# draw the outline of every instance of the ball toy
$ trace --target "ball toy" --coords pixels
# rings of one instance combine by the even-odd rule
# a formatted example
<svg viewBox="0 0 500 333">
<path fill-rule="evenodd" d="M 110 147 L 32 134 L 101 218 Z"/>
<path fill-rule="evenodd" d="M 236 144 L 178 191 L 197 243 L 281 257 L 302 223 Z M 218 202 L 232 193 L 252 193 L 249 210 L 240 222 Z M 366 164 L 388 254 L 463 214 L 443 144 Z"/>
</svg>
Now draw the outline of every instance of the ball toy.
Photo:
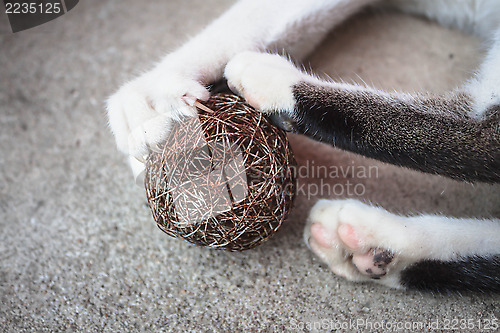
<svg viewBox="0 0 500 333">
<path fill-rule="evenodd" d="M 295 160 L 285 132 L 273 125 L 269 119 L 244 102 L 243 98 L 230 94 L 216 94 L 206 102 L 198 102 L 198 117 L 188 117 L 173 124 L 164 143 L 150 153 L 146 161 L 145 184 L 148 203 L 158 227 L 167 234 L 198 245 L 235 251 L 250 249 L 260 244 L 275 233 L 287 217 L 292 207 L 296 192 Z"/>
</svg>

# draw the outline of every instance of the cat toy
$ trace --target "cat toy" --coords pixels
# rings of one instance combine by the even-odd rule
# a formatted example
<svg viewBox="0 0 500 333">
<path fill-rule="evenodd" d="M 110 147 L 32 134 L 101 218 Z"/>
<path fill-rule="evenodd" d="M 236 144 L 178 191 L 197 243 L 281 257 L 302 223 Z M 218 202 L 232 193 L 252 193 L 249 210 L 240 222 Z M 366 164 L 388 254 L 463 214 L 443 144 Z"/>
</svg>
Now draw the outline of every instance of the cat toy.
<svg viewBox="0 0 500 333">
<path fill-rule="evenodd" d="M 289 215 L 296 193 L 296 181 L 294 169 L 296 162 L 285 132 L 273 125 L 265 115 L 256 111 L 241 98 L 231 94 L 216 94 L 206 102 L 197 101 L 198 117 L 190 117 L 173 124 L 165 143 L 156 151 L 150 153 L 146 162 L 145 184 L 148 204 L 159 228 L 167 234 L 198 245 L 232 251 L 241 251 L 257 246 L 274 234 Z"/>
</svg>

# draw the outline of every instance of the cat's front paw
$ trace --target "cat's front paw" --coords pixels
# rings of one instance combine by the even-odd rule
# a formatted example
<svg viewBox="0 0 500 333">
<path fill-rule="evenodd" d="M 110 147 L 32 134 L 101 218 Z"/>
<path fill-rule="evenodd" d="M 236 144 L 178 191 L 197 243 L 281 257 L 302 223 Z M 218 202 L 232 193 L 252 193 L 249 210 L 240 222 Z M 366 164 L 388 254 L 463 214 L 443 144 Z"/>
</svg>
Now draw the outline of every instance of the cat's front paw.
<svg viewBox="0 0 500 333">
<path fill-rule="evenodd" d="M 399 276 L 402 269 L 414 261 L 411 257 L 411 253 L 406 253 L 408 248 L 412 243 L 401 222 L 401 218 L 382 209 L 366 205 L 354 200 L 320 200 L 311 210 L 304 236 L 306 242 L 315 254 L 328 265 L 333 272 L 352 281 L 374 281 L 395 288 L 401 287 Z"/>
<path fill-rule="evenodd" d="M 253 52 L 245 52 L 237 55 L 226 66 L 224 75 L 228 81 L 229 87 L 236 93 L 245 98 L 248 103 L 261 112 L 269 114 L 276 113 L 289 113 L 293 111 L 295 104 L 295 100 L 293 92 L 293 86 L 301 81 L 306 76 L 286 59 L 278 55 L 265 53 Z"/>
<path fill-rule="evenodd" d="M 143 160 L 150 150 L 165 139 L 171 126 L 172 122 L 186 116 L 196 115 L 196 110 L 192 105 L 195 99 L 206 100 L 209 96 L 209 92 L 202 84 L 188 77 L 173 71 L 165 71 L 157 68 L 124 85 L 113 95 L 107 100 L 107 108 L 110 127 L 115 137 L 118 149 L 130 156 L 131 165 L 135 175 L 139 174 L 143 166 L 136 159 Z"/>
</svg>

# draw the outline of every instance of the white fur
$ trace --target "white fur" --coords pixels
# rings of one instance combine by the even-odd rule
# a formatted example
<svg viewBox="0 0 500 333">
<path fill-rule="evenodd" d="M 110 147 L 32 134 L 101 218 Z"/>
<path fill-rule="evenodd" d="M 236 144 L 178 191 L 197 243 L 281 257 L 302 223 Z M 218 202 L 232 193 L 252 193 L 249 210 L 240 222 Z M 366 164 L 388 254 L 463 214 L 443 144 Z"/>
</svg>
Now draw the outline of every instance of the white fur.
<svg viewBox="0 0 500 333">
<path fill-rule="evenodd" d="M 456 219 L 433 215 L 425 215 L 410 217 L 403 217 L 391 214 L 381 208 L 372 207 L 353 200 L 320 200 L 311 211 L 308 224 L 305 230 L 305 237 L 312 250 L 327 264 L 334 273 L 353 281 L 370 281 L 370 277 L 360 273 L 360 264 L 354 265 L 353 255 L 365 255 L 372 249 L 388 250 L 396 254 L 383 277 L 374 281 L 393 288 L 400 288 L 399 273 L 408 266 L 424 259 L 431 259 L 448 261 L 470 256 L 492 255 L 500 252 L 500 223 L 496 220 Z M 277 55 L 254 52 L 245 52 L 235 57 L 228 63 L 225 73 L 229 86 L 244 97 L 251 104 L 263 112 L 269 113 L 276 110 L 292 112 L 296 103 L 292 91 L 292 86 L 300 82 L 309 82 L 319 85 L 324 85 L 350 91 L 375 91 L 370 88 L 323 81 L 302 72 L 286 59 Z M 361 237 L 362 247 L 355 252 L 346 247 L 338 236 L 338 227 L 342 224 L 351 225 Z M 321 248 L 315 241 L 309 242 L 311 235 L 310 227 L 312 223 L 322 224 L 329 237 L 335 239 L 331 248 Z M 476 88 L 473 84 L 486 84 L 477 78 L 477 83 L 469 83 L 469 92 Z M 413 98 L 409 95 L 402 94 L 395 97 L 402 99 Z M 495 92 L 499 89 L 493 86 L 486 90 Z M 381 96 L 391 98 L 388 94 L 376 91 Z M 493 62 L 500 59 L 491 57 Z M 487 72 L 484 76 L 491 77 Z M 498 79 L 492 76 L 491 80 Z"/>
<path fill-rule="evenodd" d="M 224 68 L 230 59 L 243 51 L 261 51 L 265 50 L 284 51 L 298 59 L 308 54 L 332 27 L 338 24 L 364 6 L 375 2 L 375 0 L 313 0 L 309 1 L 295 0 L 241 0 L 199 34 L 176 51 L 166 56 L 150 71 L 127 83 L 109 98 L 107 105 L 110 126 L 115 136 L 118 148 L 123 152 L 141 159 L 148 152 L 148 148 L 160 142 L 166 135 L 170 127 L 170 121 L 195 114 L 192 104 L 195 99 L 207 99 L 209 95 L 204 86 L 221 78 Z M 493 36 L 495 42 L 476 79 L 471 81 L 467 88 L 475 98 L 476 113 L 480 115 L 500 98 L 496 89 L 500 84 L 500 32 L 493 33 L 500 23 L 500 0 L 466 0 L 462 1 L 444 0 L 392 0 L 387 2 L 409 12 L 422 14 L 446 24 L 472 31 L 486 38 Z"/>
<path fill-rule="evenodd" d="M 480 68 L 478 73 L 466 86 L 466 88 L 473 98 L 474 108 L 474 115 L 479 118 L 490 108 L 495 105 L 500 105 L 500 29 L 497 29 L 491 43 L 492 45 L 487 54 Z"/>
<path fill-rule="evenodd" d="M 148 153 L 149 148 L 161 142 L 165 137 L 170 127 L 170 121 L 195 114 L 195 110 L 191 105 L 195 99 L 206 100 L 209 96 L 206 85 L 222 77 L 223 71 L 228 61 L 237 54 L 246 51 L 261 51 L 267 49 L 286 51 L 299 58 L 307 55 L 329 30 L 333 26 L 373 0 L 314 0 L 310 1 L 294 0 L 241 0 L 199 34 L 176 51 L 166 56 L 150 71 L 127 83 L 108 99 L 107 108 L 110 127 L 115 136 L 118 148 L 126 154 L 142 159 Z M 134 161 L 134 174 L 140 173 L 138 166 Z"/>
<path fill-rule="evenodd" d="M 295 101 L 292 90 L 292 86 L 296 83 L 309 79 L 310 77 L 301 72 L 285 59 L 277 55 L 255 52 L 245 52 L 238 55 L 231 60 L 226 67 L 224 75 L 227 79 L 228 85 L 233 91 L 243 96 L 250 105 L 264 112 L 279 109 L 279 110 L 290 111 L 294 109 Z"/>
<path fill-rule="evenodd" d="M 423 259 L 431 259 L 447 261 L 475 255 L 487 255 L 497 253 L 500 242 L 500 222 L 489 220 L 462 219 L 431 215 L 424 215 L 409 217 L 405 217 L 392 214 L 380 208 L 367 205 L 355 200 L 319 200 L 311 210 L 304 235 L 306 242 L 310 241 L 310 226 L 314 223 L 320 223 L 330 235 L 336 235 L 338 227 L 343 224 L 351 225 L 361 238 L 361 248 L 355 252 L 346 247 L 338 237 L 331 249 L 323 249 L 310 243 L 314 252 L 329 265 L 333 272 L 353 281 L 369 281 L 369 277 L 362 275 L 352 263 L 352 255 L 366 253 L 373 248 L 381 248 L 395 253 L 395 257 L 389 267 L 388 273 L 379 280 L 372 281 L 396 288 L 400 288 L 398 274 L 406 267 Z"/>
<path fill-rule="evenodd" d="M 290 60 L 275 54 L 247 51 L 239 54 L 232 58 L 227 65 L 224 74 L 229 86 L 233 92 L 238 94 L 245 98 L 246 101 L 255 108 L 264 113 L 271 113 L 277 110 L 284 112 L 292 112 L 296 104 L 292 89 L 294 85 L 300 82 L 333 88 L 345 91 L 358 92 L 369 94 L 375 93 L 392 101 L 403 100 L 408 100 L 415 101 L 415 97 L 409 94 L 400 93 L 396 96 L 368 87 L 335 82 L 328 82 L 306 73 L 297 68 Z"/>
<path fill-rule="evenodd" d="M 285 60 L 276 56 L 262 55 L 245 51 L 265 51 L 284 52 L 299 60 L 308 54 L 330 29 L 363 7 L 379 1 L 373 0 L 241 0 L 199 34 L 176 51 L 164 57 L 152 70 L 125 84 L 108 100 L 107 107 L 110 127 L 115 136 L 118 148 L 130 157 L 134 175 L 139 175 L 144 167 L 140 161 L 149 150 L 164 139 L 168 132 L 172 121 L 196 114 L 192 103 L 197 99 L 206 100 L 209 96 L 206 85 L 221 78 L 224 72 L 233 88 L 239 91 L 255 105 L 264 111 L 279 108 L 292 110 L 294 102 L 290 87 L 300 80 L 317 80 L 306 75 Z M 381 247 L 395 252 L 396 256 L 386 276 L 379 281 L 387 286 L 398 287 L 398 274 L 405 266 L 422 258 L 451 259 L 465 255 L 497 253 L 500 241 L 500 227 L 497 221 L 465 219 L 452 219 L 436 216 L 401 217 L 351 200 L 343 201 L 320 201 L 312 210 L 310 220 L 321 224 L 335 234 L 340 222 L 349 224 L 363 235 L 364 249 Z M 474 115 L 480 117 L 493 105 L 500 105 L 500 0 L 387 0 L 380 2 L 391 4 L 407 12 L 424 15 L 445 25 L 453 26 L 483 36 L 492 45 L 475 78 L 465 85 L 465 89 L 473 99 Z M 353 280 L 364 281 L 369 278 L 358 272 L 349 260 L 350 253 L 340 241 L 329 251 L 315 250 L 330 266 L 334 272 Z M 271 84 L 274 88 L 271 95 L 268 90 Z M 402 99 L 410 97 L 401 94 Z"/>
</svg>

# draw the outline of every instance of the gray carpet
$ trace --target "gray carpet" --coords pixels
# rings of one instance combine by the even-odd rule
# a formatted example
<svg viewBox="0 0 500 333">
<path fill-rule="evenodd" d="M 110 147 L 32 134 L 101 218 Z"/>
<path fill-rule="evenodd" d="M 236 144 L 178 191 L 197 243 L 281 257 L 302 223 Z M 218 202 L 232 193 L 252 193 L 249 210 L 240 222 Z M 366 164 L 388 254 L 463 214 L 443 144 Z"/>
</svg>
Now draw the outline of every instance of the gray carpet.
<svg viewBox="0 0 500 333">
<path fill-rule="evenodd" d="M 200 248 L 166 236 L 155 225 L 146 204 L 144 190 L 134 183 L 125 158 L 116 149 L 106 122 L 103 100 L 124 82 L 149 67 L 163 54 L 174 49 L 227 8 L 231 1 L 179 1 L 87 0 L 65 15 L 46 25 L 12 35 L 2 14 L 0 23 L 0 331 L 134 331 L 141 330 L 234 332 L 239 331 L 319 331 L 340 327 L 347 331 L 385 331 L 380 324 L 395 330 L 406 327 L 406 331 L 431 330 L 455 319 L 471 320 L 476 332 L 493 318 L 500 318 L 499 296 L 481 294 L 437 295 L 390 290 L 370 284 L 353 284 L 335 276 L 311 254 L 301 240 L 304 221 L 311 206 L 319 197 L 346 197 L 348 184 L 361 184 L 352 196 L 379 204 L 394 212 L 440 212 L 456 216 L 500 216 L 500 187 L 480 184 L 469 185 L 390 166 L 334 149 L 297 136 L 290 137 L 299 162 L 313 170 L 316 166 L 374 167 L 377 171 L 365 177 L 352 172 L 326 179 L 310 174 L 300 178 L 302 192 L 288 221 L 272 239 L 256 249 L 241 253 L 229 253 Z M 481 58 L 478 39 L 439 27 L 427 21 L 398 14 L 370 13 L 350 20 L 329 36 L 309 60 L 313 68 L 334 78 L 367 83 L 379 87 L 404 91 L 445 91 L 470 77 Z M 331 189 L 340 184 L 336 193 L 314 193 L 316 188 Z"/>
</svg>

